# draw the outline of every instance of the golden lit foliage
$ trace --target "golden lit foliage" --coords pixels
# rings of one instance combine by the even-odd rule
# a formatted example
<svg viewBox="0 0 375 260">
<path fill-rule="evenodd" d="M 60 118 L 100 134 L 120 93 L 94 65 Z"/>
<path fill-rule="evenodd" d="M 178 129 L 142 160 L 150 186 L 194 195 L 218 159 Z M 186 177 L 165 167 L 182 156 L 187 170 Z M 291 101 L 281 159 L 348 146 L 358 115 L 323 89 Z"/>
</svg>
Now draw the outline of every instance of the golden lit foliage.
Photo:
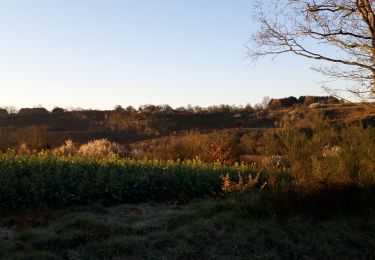
<svg viewBox="0 0 375 260">
<path fill-rule="evenodd" d="M 249 191 L 249 190 L 254 188 L 258 183 L 259 185 L 259 172 L 254 178 L 250 173 L 248 176 L 247 180 L 242 178 L 241 174 L 238 174 L 238 181 L 232 181 L 230 176 L 227 173 L 226 175 L 221 177 L 222 179 L 222 190 L 226 193 L 242 194 Z M 260 188 L 261 191 L 267 184 L 265 181 Z"/>
</svg>

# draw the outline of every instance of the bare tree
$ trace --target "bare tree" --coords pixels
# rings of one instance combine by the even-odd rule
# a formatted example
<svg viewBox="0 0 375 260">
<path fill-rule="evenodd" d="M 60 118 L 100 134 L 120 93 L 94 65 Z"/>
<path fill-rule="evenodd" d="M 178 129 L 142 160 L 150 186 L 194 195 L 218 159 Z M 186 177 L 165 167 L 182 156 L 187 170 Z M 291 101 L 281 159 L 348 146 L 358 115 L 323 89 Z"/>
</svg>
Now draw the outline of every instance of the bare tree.
<svg viewBox="0 0 375 260">
<path fill-rule="evenodd" d="M 265 110 L 267 109 L 270 103 L 271 99 L 270 97 L 266 96 L 264 97 L 263 98 L 261 104 L 262 108 Z"/>
<path fill-rule="evenodd" d="M 374 99 L 375 73 L 375 0 L 272 0 L 270 1 L 257 1 L 255 19 L 260 25 L 258 30 L 250 37 L 249 56 L 256 61 L 260 57 L 271 55 L 275 56 L 285 53 L 292 53 L 296 55 L 315 60 L 325 61 L 331 65 L 315 67 L 313 69 L 333 79 L 345 79 L 355 83 L 344 89 L 325 88 L 328 92 L 336 96 L 342 97 L 342 91 L 347 91 L 362 99 Z"/>
</svg>

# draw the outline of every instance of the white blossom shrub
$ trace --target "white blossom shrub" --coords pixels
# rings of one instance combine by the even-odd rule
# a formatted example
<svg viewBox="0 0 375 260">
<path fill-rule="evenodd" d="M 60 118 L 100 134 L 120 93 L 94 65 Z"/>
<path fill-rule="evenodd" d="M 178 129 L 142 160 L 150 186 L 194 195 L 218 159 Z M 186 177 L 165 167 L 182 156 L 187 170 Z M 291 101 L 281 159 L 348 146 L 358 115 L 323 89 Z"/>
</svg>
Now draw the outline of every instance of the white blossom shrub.
<svg viewBox="0 0 375 260">
<path fill-rule="evenodd" d="M 82 145 L 79 148 L 77 154 L 81 156 L 100 157 L 107 157 L 117 155 L 121 155 L 125 153 L 124 148 L 120 145 L 116 143 L 110 141 L 106 139 L 98 139 L 100 140 L 95 140 Z"/>
<path fill-rule="evenodd" d="M 67 139 L 64 144 L 61 146 L 57 148 L 56 148 L 52 151 L 54 154 L 68 156 L 74 155 L 77 153 L 78 149 L 77 145 L 70 139 Z"/>
</svg>

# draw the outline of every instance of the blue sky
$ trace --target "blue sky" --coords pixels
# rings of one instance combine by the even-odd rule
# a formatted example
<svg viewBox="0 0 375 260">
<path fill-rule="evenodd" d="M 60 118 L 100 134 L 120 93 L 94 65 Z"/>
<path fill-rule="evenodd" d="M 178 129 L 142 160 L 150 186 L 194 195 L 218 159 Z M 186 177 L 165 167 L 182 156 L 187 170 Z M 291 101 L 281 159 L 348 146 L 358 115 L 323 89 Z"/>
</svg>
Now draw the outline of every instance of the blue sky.
<svg viewBox="0 0 375 260">
<path fill-rule="evenodd" d="M 40 104 L 50 109 L 55 106 L 111 109 L 118 104 L 123 106 L 132 105 L 137 107 L 142 104 L 169 104 L 175 107 L 189 104 L 205 106 L 217 104 L 255 104 L 265 96 L 276 97 L 307 95 L 323 95 L 319 85 L 320 75 L 310 71 L 311 63 L 301 58 L 290 56 L 282 56 L 273 61 L 269 58 L 259 61 L 254 68 L 246 56 L 246 45 L 249 35 L 257 28 L 251 18 L 254 0 L 53 0 L 0 0 L 0 106 L 32 107 Z"/>
</svg>

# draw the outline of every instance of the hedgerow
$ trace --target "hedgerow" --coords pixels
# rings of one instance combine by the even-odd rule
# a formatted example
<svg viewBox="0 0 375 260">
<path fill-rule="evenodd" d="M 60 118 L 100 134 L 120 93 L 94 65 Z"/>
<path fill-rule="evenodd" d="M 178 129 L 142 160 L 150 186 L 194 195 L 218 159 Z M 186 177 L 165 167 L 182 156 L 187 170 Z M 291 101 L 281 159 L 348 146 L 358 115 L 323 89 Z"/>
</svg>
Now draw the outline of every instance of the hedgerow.
<svg viewBox="0 0 375 260">
<path fill-rule="evenodd" d="M 223 193 L 221 187 L 222 183 L 221 176 L 228 174 L 234 179 L 238 179 L 239 174 L 245 176 L 256 174 L 254 169 L 250 166 L 238 165 L 230 167 L 218 164 L 205 164 L 197 160 L 181 162 L 150 160 L 143 160 L 139 161 L 117 157 L 101 158 L 70 156 L 57 156 L 50 153 L 44 153 L 24 155 L 10 152 L 0 154 L 0 209 L 15 208 L 59 207 L 64 206 L 89 204 L 94 202 L 115 203 L 132 203 L 146 201 L 183 201 Z"/>
</svg>

